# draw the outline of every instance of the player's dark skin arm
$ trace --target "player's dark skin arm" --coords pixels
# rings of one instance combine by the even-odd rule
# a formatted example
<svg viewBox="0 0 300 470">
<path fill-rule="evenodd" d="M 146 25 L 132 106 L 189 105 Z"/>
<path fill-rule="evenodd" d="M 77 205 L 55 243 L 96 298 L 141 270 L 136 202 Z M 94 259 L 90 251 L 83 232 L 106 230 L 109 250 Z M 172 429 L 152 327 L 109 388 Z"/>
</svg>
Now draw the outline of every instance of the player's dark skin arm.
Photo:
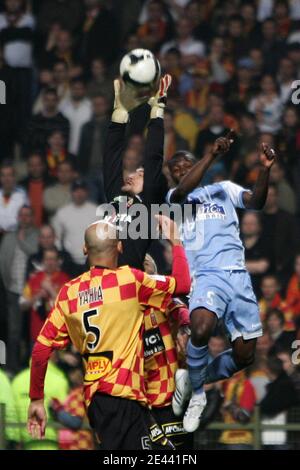
<svg viewBox="0 0 300 470">
<path fill-rule="evenodd" d="M 246 209 L 259 210 L 263 209 L 266 201 L 268 190 L 270 170 L 275 160 L 276 156 L 275 151 L 266 144 L 262 144 L 262 151 L 260 156 L 260 160 L 262 165 L 256 183 L 252 192 L 251 193 L 247 192 L 243 193 L 243 198 L 244 204 Z"/>
<path fill-rule="evenodd" d="M 230 147 L 233 142 L 233 131 L 230 131 L 226 137 L 222 137 L 216 140 L 211 151 L 204 156 L 201 160 L 194 165 L 191 169 L 182 179 L 174 191 L 171 196 L 171 203 L 181 203 L 185 200 L 186 196 L 199 186 L 206 172 L 211 165 L 218 157 L 222 156 L 229 151 Z"/>
</svg>

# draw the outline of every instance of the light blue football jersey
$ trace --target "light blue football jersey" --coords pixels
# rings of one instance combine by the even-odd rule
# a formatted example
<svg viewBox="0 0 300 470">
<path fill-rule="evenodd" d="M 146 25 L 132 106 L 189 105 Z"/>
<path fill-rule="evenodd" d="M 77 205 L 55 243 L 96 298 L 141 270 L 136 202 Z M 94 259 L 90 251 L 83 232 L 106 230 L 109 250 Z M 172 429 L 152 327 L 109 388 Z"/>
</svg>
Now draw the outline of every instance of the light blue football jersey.
<svg viewBox="0 0 300 470">
<path fill-rule="evenodd" d="M 187 196 L 186 201 L 183 203 L 186 210 L 184 211 L 185 217 L 181 228 L 182 232 L 182 238 L 192 275 L 195 276 L 204 271 L 213 269 L 230 270 L 246 270 L 245 263 L 244 248 L 240 236 L 239 222 L 236 210 L 236 208 L 244 208 L 243 197 L 243 193 L 247 190 L 236 184 L 229 181 L 224 181 L 219 183 L 197 188 Z M 167 194 L 167 202 L 170 203 L 170 198 L 174 188 Z M 189 212 L 188 216 L 185 212 Z"/>
</svg>

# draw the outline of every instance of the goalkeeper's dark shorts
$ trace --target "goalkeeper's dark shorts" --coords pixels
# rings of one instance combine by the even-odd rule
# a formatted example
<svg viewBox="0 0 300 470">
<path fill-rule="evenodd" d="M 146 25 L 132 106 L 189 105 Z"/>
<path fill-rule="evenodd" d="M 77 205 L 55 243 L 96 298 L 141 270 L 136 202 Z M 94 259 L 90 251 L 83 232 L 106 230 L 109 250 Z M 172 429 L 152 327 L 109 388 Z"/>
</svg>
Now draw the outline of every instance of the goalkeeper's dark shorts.
<svg viewBox="0 0 300 470">
<path fill-rule="evenodd" d="M 96 393 L 92 399 L 91 403 L 88 409 L 88 415 L 91 426 L 95 432 L 97 441 L 98 441 L 100 450 L 132 450 L 151 449 L 148 431 L 147 421 L 148 410 L 135 401 L 103 394 Z"/>
<path fill-rule="evenodd" d="M 172 406 L 166 406 L 168 407 L 156 408 L 152 407 L 151 414 L 164 433 L 168 440 L 171 441 L 175 448 L 182 449 L 193 449 L 193 434 L 188 433 L 184 430 L 183 425 L 182 419 L 175 416 L 172 409 Z M 153 450 L 158 450 L 162 448 L 158 443 L 152 442 L 152 446 Z"/>
</svg>

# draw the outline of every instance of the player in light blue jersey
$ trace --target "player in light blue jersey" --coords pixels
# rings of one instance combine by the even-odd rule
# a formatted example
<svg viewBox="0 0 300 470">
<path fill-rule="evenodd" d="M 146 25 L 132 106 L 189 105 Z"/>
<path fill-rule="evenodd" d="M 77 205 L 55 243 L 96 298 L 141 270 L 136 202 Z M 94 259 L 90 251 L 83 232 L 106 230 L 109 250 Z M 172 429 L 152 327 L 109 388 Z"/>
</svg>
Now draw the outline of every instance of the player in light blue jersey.
<svg viewBox="0 0 300 470">
<path fill-rule="evenodd" d="M 184 220 L 183 229 L 184 243 L 194 281 L 190 302 L 191 322 L 191 337 L 187 346 L 188 377 L 186 371 L 179 370 L 176 379 L 177 388 L 173 398 L 173 411 L 178 415 L 183 413 L 185 403 L 189 397 L 188 383 L 190 383 L 193 393 L 184 417 L 184 426 L 187 432 L 195 431 L 199 427 L 201 415 L 206 404 L 204 384 L 228 378 L 254 361 L 256 338 L 262 335 L 262 326 L 260 320 L 258 306 L 249 275 L 245 267 L 244 248 L 239 235 L 239 223 L 236 208 L 258 210 L 263 208 L 267 194 L 270 168 L 274 162 L 275 151 L 263 143 L 260 157 L 261 167 L 256 183 L 252 191 L 247 190 L 229 181 L 225 181 L 202 187 L 201 182 L 206 170 L 219 157 L 227 153 L 233 141 L 233 133 L 229 132 L 228 136 L 218 139 L 210 152 L 197 162 L 191 153 L 182 151 L 176 153 L 169 163 L 169 168 L 177 187 L 168 193 L 167 202 L 193 205 L 192 217 Z M 221 317 L 231 337 L 232 349 L 225 351 L 208 364 L 208 341 Z"/>
</svg>

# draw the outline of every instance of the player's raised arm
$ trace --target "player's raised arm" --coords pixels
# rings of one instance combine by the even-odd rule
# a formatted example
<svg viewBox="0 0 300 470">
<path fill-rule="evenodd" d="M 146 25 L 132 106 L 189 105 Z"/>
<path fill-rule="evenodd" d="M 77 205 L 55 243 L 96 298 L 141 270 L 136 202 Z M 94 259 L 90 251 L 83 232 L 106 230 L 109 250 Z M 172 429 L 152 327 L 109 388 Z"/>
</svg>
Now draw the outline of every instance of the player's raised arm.
<svg viewBox="0 0 300 470">
<path fill-rule="evenodd" d="M 144 171 L 144 195 L 143 199 L 146 204 L 156 203 L 160 203 L 164 202 L 168 189 L 167 181 L 162 171 L 163 167 L 164 137 L 164 112 L 167 101 L 167 93 L 172 81 L 171 76 L 167 74 L 160 79 L 159 88 L 155 96 L 149 99 L 149 105 L 151 106 L 150 121 L 148 127 L 148 131 L 145 148 Z"/>
<path fill-rule="evenodd" d="M 122 159 L 126 144 L 125 135 L 127 123 L 129 119 L 129 112 L 135 108 L 141 103 L 135 95 L 135 90 L 125 85 L 121 79 L 116 79 L 114 82 L 114 88 L 115 94 L 114 107 L 104 147 L 104 183 L 105 193 L 108 201 L 110 201 L 120 194 L 121 188 L 123 185 L 123 161 Z"/>
<path fill-rule="evenodd" d="M 105 142 L 103 159 L 104 161 L 103 169 L 105 194 L 108 201 L 110 201 L 119 194 L 123 183 L 123 168 L 122 157 L 125 147 L 125 138 L 126 124 L 128 120 L 128 112 L 122 104 L 120 96 L 120 90 L 121 84 L 118 80 L 114 80 L 114 86 L 115 94 L 114 107 Z"/>
<path fill-rule="evenodd" d="M 36 439 L 40 439 L 44 437 L 47 420 L 46 410 L 44 404 L 44 383 L 49 359 L 54 349 L 62 349 L 68 345 L 69 337 L 62 312 L 59 303 L 60 296 L 64 288 L 63 288 L 58 296 L 54 309 L 50 313 L 46 321 L 34 346 L 32 353 L 29 396 L 31 401 L 29 406 L 27 428 L 32 437 Z"/>
<path fill-rule="evenodd" d="M 231 130 L 225 137 L 221 137 L 216 140 L 211 150 L 198 162 L 194 165 L 191 169 L 181 180 L 175 190 L 171 193 L 170 200 L 171 203 L 181 203 L 185 201 L 186 196 L 199 186 L 207 170 L 215 160 L 219 157 L 225 155 L 229 151 L 230 147 L 233 142 L 233 131 Z"/>
<path fill-rule="evenodd" d="M 243 195 L 244 204 L 247 209 L 261 210 L 264 206 L 266 201 L 268 191 L 269 177 L 271 168 L 276 158 L 276 152 L 270 146 L 265 143 L 263 143 L 261 147 L 261 151 L 260 158 L 261 167 L 259 173 L 256 183 L 252 192 L 245 192 Z"/>
</svg>

